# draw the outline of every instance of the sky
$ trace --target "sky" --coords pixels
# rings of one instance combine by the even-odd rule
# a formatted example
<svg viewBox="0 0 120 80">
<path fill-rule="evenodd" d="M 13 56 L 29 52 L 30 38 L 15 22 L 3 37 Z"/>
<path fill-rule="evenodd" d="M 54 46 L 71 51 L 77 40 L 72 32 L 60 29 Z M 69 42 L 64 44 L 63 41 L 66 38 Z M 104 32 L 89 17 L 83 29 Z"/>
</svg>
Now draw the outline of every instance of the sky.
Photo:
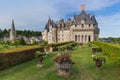
<svg viewBox="0 0 120 80">
<path fill-rule="evenodd" d="M 80 9 L 81 4 L 85 4 L 86 9 L 85 7 L 86 12 L 91 14 L 92 15 L 94 14 L 98 22 L 98 23 L 100 30 L 100 37 L 120 37 L 120 0 L 0 0 L 0 29 L 10 29 L 12 21 L 13 18 L 14 20 L 16 29 L 20 30 L 24 30 L 24 29 L 28 30 L 43 31 L 49 17 L 53 19 L 55 21 L 59 21 L 61 17 L 62 18 L 66 19 L 69 18 L 73 18 L 74 14 L 80 14 L 81 10 Z"/>
</svg>

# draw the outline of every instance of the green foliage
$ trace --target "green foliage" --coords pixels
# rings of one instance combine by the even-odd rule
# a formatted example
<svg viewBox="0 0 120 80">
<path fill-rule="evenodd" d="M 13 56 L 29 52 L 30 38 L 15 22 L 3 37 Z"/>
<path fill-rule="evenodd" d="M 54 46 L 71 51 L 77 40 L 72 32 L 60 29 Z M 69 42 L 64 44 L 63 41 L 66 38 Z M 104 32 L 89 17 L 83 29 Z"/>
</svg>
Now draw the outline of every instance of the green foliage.
<svg viewBox="0 0 120 80">
<path fill-rule="evenodd" d="M 2 30 L 0 28 L 0 38 L 7 37 L 9 37 L 9 30 L 6 29 Z"/>
<path fill-rule="evenodd" d="M 106 62 L 106 56 L 101 52 L 97 52 L 95 56 L 94 55 L 93 60 L 96 60 L 94 61 L 99 60 L 100 60 L 104 62 Z"/>
<path fill-rule="evenodd" d="M 74 48 L 76 44 L 74 43 L 76 42 L 70 42 L 66 43 L 63 43 L 63 46 L 61 43 L 57 45 L 54 45 L 53 43 L 53 47 L 57 47 L 58 49 L 58 51 L 63 51 L 67 49 L 68 50 L 73 50 L 73 46 Z M 60 45 L 62 46 L 57 46 Z"/>
<path fill-rule="evenodd" d="M 5 44 L 10 45 L 11 45 L 11 41 L 9 40 L 7 40 L 6 42 L 5 40 Z"/>
<path fill-rule="evenodd" d="M 42 49 L 44 47 L 36 46 L 23 46 L 25 47 L 15 48 L 9 49 L 2 51 L 0 51 L 0 56 L 1 60 L 0 58 L 0 64 L 2 64 L 0 67 L 0 69 L 3 69 L 17 64 L 20 63 L 33 59 L 35 56 L 35 52 Z"/>
<path fill-rule="evenodd" d="M 38 45 L 39 43 L 35 40 L 33 40 L 32 44 L 34 45 Z"/>
<path fill-rule="evenodd" d="M 96 41 L 92 43 L 100 47 L 102 50 L 108 57 L 111 61 L 118 65 L 120 65 L 120 46 L 118 45 L 108 43 L 97 41 Z"/>
<path fill-rule="evenodd" d="M 45 52 L 37 51 L 35 53 L 35 57 L 38 57 L 38 55 L 43 54 L 47 54 Z"/>
<path fill-rule="evenodd" d="M 20 43 L 18 44 L 22 45 L 26 45 L 26 43 L 24 39 L 23 40 L 23 36 L 20 40 Z"/>
<path fill-rule="evenodd" d="M 120 75 L 119 77 L 120 72 L 120 68 L 115 66 L 115 65 L 110 63 L 109 58 L 107 61 L 102 67 L 102 70 L 100 71 L 96 70 L 95 61 L 94 63 L 91 57 L 91 47 L 87 47 L 87 45 L 86 44 L 83 48 L 75 47 L 75 49 L 71 52 L 72 56 L 72 59 L 75 63 L 71 69 L 71 76 L 66 78 L 66 77 L 57 76 L 56 74 L 58 70 L 55 66 L 55 65 L 53 60 L 51 60 L 53 56 L 57 54 L 59 52 L 52 52 L 52 54 L 49 54 L 49 56 L 43 60 L 43 62 L 44 66 L 40 68 L 41 67 L 37 67 L 37 65 L 39 62 L 38 58 L 34 59 L 30 61 L 19 64 L 13 67 L 8 68 L 0 71 L 0 80 L 120 80 Z"/>
<path fill-rule="evenodd" d="M 26 36 L 27 37 L 38 36 L 42 36 L 40 31 L 36 31 L 24 30 L 25 31 L 21 30 L 16 30 L 16 34 L 19 35 Z"/>
<path fill-rule="evenodd" d="M 20 43 L 19 40 L 15 40 L 13 41 L 15 42 L 11 43 L 17 47 Z"/>
<path fill-rule="evenodd" d="M 36 31 L 24 30 L 16 30 L 17 37 L 18 36 L 20 35 L 28 37 L 37 36 L 42 36 L 40 31 Z M 0 38 L 7 37 L 9 37 L 9 33 L 11 31 L 6 29 L 2 30 L 0 29 Z"/>
<path fill-rule="evenodd" d="M 110 43 L 119 44 L 120 42 L 120 37 L 118 38 L 109 37 L 107 38 L 100 38 L 101 41 L 109 42 Z"/>
</svg>

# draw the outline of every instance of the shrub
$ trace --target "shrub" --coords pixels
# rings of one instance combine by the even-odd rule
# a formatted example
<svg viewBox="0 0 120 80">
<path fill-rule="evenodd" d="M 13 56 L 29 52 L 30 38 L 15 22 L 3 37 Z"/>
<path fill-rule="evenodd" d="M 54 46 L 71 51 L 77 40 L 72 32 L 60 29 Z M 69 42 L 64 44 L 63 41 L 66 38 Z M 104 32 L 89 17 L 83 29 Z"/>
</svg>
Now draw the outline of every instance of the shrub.
<svg viewBox="0 0 120 80">
<path fill-rule="evenodd" d="M 17 64 L 20 63 L 33 59 L 35 57 L 35 53 L 36 51 L 40 51 L 43 47 L 37 46 L 25 46 L 25 47 L 10 49 L 8 49 L 0 52 L 0 69 L 3 69 Z"/>
<path fill-rule="evenodd" d="M 96 41 L 92 43 L 100 47 L 102 50 L 108 57 L 112 62 L 118 65 L 120 65 L 120 46 L 118 45 L 108 43 L 97 41 Z"/>
<path fill-rule="evenodd" d="M 20 40 L 20 43 L 18 44 L 22 45 L 26 45 L 26 43 L 24 39 L 23 40 L 23 36 Z"/>
</svg>

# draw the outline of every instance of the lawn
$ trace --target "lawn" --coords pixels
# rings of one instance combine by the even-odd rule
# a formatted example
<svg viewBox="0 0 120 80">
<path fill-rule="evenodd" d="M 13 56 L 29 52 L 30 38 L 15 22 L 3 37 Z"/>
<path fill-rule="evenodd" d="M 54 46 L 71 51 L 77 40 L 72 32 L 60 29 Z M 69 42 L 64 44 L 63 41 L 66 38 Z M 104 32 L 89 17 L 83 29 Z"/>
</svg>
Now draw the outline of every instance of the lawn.
<svg viewBox="0 0 120 80">
<path fill-rule="evenodd" d="M 71 52 L 72 54 L 72 59 L 73 59 L 75 63 L 71 70 L 72 74 L 71 76 L 66 78 L 67 77 L 61 77 L 56 75 L 57 70 L 59 70 L 55 67 L 54 63 L 51 58 L 53 58 L 51 57 L 57 53 L 52 53 L 48 55 L 50 56 L 45 57 L 44 62 L 44 66 L 40 68 L 41 67 L 37 67 L 38 61 L 38 59 L 37 58 L 28 62 L 27 62 L 20 64 L 16 65 L 16 66 L 5 69 L 1 71 L 0 72 L 0 80 L 120 80 L 120 75 L 119 77 L 120 72 L 120 68 L 118 67 L 116 67 L 112 64 L 111 64 L 109 60 L 104 64 L 103 64 L 101 72 L 100 70 L 99 72 L 96 68 L 95 64 L 92 59 L 91 56 L 91 48 L 86 45 L 84 45 L 81 49 L 79 46 L 75 47 L 75 49 Z"/>
</svg>

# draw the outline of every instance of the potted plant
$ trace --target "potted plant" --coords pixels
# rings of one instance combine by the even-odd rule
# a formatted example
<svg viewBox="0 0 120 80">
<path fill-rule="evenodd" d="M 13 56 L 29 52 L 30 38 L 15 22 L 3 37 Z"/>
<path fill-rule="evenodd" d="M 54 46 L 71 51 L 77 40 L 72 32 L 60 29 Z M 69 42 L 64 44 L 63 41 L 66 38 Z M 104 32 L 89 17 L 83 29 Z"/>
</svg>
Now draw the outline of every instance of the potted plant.
<svg viewBox="0 0 120 80">
<path fill-rule="evenodd" d="M 54 61 L 56 66 L 59 70 L 57 74 L 57 75 L 62 76 L 70 76 L 70 69 L 74 63 L 71 59 L 70 53 L 68 52 L 64 52 L 66 53 L 59 53 L 53 57 L 53 61 Z"/>
<path fill-rule="evenodd" d="M 43 62 L 44 56 L 47 54 L 42 53 L 39 51 L 37 51 L 36 54 L 37 55 L 39 60 L 39 64 L 36 65 L 42 67 L 43 66 Z"/>
<path fill-rule="evenodd" d="M 96 65 L 98 69 L 99 71 L 100 69 L 102 65 L 102 64 L 106 62 L 106 58 L 103 54 L 102 56 L 102 53 L 98 54 L 97 54 L 93 57 L 93 61 L 94 60 Z"/>
</svg>

